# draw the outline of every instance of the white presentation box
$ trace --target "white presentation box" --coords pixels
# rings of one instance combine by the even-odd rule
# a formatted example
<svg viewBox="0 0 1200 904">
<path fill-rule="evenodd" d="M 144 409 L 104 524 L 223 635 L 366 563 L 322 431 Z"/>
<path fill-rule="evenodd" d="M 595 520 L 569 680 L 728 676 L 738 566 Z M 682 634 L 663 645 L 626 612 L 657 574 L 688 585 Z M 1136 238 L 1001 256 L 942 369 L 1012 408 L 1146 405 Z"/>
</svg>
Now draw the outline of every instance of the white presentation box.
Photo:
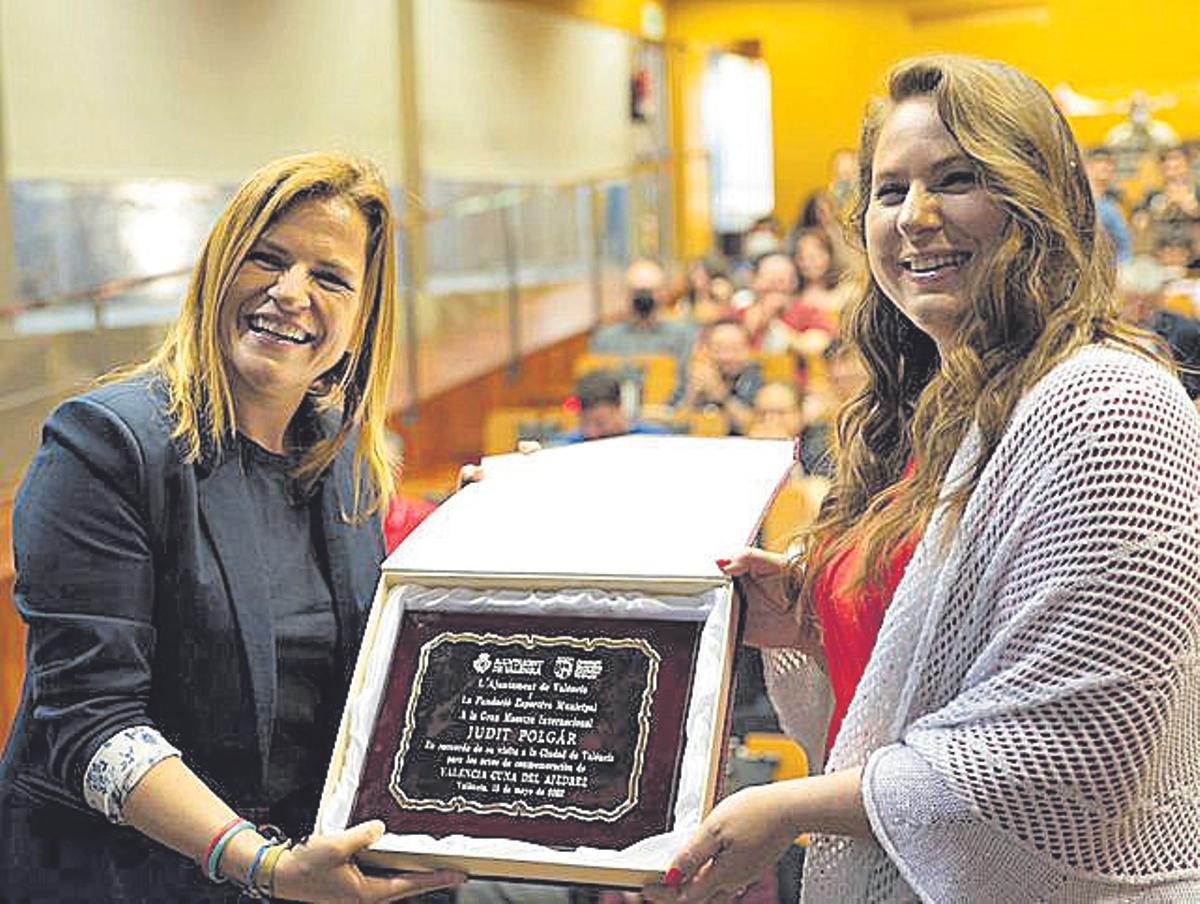
<svg viewBox="0 0 1200 904">
<path fill-rule="evenodd" d="M 383 818 L 389 830 L 362 858 L 367 865 L 408 870 L 451 867 L 477 877 L 636 888 L 659 876 L 714 803 L 727 742 L 731 675 L 739 618 L 731 583 L 714 563 L 750 543 L 794 459 L 789 441 L 639 435 L 484 459 L 485 479 L 462 490 L 437 509 L 384 563 L 321 799 L 316 831 L 333 832 L 369 818 Z"/>
</svg>

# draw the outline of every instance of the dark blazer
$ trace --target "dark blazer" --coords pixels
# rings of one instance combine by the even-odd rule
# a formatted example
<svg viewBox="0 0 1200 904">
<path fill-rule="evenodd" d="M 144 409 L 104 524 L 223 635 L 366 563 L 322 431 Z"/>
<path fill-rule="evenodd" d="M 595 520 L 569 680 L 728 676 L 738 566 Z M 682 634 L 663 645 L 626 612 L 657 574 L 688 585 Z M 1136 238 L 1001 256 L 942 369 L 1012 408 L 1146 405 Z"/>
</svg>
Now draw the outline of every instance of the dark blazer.
<svg viewBox="0 0 1200 904">
<path fill-rule="evenodd" d="M 20 706 L 0 769 L 0 900 L 202 900 L 219 897 L 218 888 L 203 881 L 194 865 L 128 828 L 113 826 L 82 800 L 82 775 L 100 744 L 124 727 L 150 723 L 182 751 L 185 761 L 240 813 L 262 820 L 266 815 L 264 790 L 276 695 L 275 644 L 266 591 L 272 574 L 250 525 L 239 462 L 187 464 L 172 437 L 161 385 L 141 377 L 109 385 L 68 401 L 51 414 L 14 506 L 15 601 L 29 628 L 26 677 Z M 322 530 L 313 534 L 334 596 L 346 686 L 384 553 L 378 518 L 352 525 L 342 515 L 352 504 L 351 448 L 343 450 L 319 487 Z"/>
</svg>

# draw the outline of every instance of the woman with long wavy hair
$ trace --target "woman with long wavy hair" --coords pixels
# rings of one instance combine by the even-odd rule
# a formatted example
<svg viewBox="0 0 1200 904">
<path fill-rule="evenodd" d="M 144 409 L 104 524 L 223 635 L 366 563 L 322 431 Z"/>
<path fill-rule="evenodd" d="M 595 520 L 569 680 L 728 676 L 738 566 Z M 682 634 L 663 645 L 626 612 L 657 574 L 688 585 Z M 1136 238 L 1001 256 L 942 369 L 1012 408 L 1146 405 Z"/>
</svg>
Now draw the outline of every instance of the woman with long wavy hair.
<svg viewBox="0 0 1200 904">
<path fill-rule="evenodd" d="M 717 806 L 650 895 L 655 901 L 718 901 L 752 879 L 802 832 L 814 833 L 804 872 L 805 902 L 1179 901 L 1200 896 L 1200 761 L 1194 751 L 1200 716 L 1200 420 L 1174 375 L 1115 317 L 1110 249 L 1101 237 L 1078 145 L 1044 87 L 1006 64 L 964 57 L 932 56 L 902 62 L 889 73 L 887 97 L 869 108 L 863 129 L 852 228 L 868 264 L 844 331 L 869 372 L 868 385 L 838 416 L 834 484 L 798 558 L 788 566 L 758 551 L 745 551 L 728 566 L 751 603 L 748 637 L 766 650 L 782 720 L 805 703 L 785 672 L 805 661 L 823 661 L 835 698 L 826 774 L 742 791 Z"/>
<path fill-rule="evenodd" d="M 383 833 L 378 822 L 300 841 L 311 829 L 336 725 L 383 554 L 378 512 L 393 492 L 385 428 L 395 304 L 394 226 L 387 189 L 373 165 L 340 155 L 310 154 L 274 161 L 247 179 L 215 224 L 197 263 L 177 321 L 153 358 L 64 403 L 51 415 L 14 507 L 15 600 L 29 628 L 27 671 L 20 709 L 0 767 L 0 899 L 15 901 L 226 901 L 248 896 L 318 901 L 391 900 L 461 880 L 448 872 L 382 879 L 359 872 L 351 857 Z"/>
</svg>

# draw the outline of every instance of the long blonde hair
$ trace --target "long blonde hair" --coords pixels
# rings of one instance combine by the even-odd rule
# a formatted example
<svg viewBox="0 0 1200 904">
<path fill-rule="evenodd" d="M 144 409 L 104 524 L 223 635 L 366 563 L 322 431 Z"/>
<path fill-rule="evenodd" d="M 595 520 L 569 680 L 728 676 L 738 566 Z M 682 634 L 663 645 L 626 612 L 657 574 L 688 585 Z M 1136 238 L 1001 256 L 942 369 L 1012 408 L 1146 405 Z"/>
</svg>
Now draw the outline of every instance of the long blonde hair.
<svg viewBox="0 0 1200 904">
<path fill-rule="evenodd" d="M 932 97 L 944 125 L 978 169 L 982 185 L 1009 213 L 997 250 L 985 266 L 979 288 L 950 353 L 941 361 L 934 340 L 911 324 L 862 265 L 855 300 L 846 313 L 842 332 L 867 367 L 868 383 L 839 413 L 835 434 L 835 477 L 818 518 L 807 533 L 808 563 L 794 563 L 792 576 L 806 620 L 812 626 L 812 589 L 821 570 L 846 549 L 862 544 L 869 567 L 858 578 L 877 582 L 898 546 L 928 523 L 952 458 L 973 422 L 979 428 L 980 450 L 967 476 L 947 501 L 952 522 L 959 517 L 999 441 L 1018 401 L 1053 366 L 1086 344 L 1109 339 L 1140 350 L 1139 333 L 1116 320 L 1111 250 L 1100 232 L 1081 153 L 1067 123 L 1042 85 L 1005 63 L 962 56 L 936 55 L 901 61 L 887 76 L 887 98 L 873 102 L 864 119 L 858 161 L 858 183 L 848 222 L 850 240 L 865 253 L 865 218 L 871 195 L 872 163 L 881 128 L 898 103 L 914 97 Z M 903 476 L 909 460 L 915 461 L 915 473 Z"/>
<path fill-rule="evenodd" d="M 212 229 L 195 266 L 178 318 L 151 359 L 121 374 L 147 373 L 159 376 L 166 385 L 174 432 L 189 462 L 220 455 L 238 427 L 218 326 L 221 304 L 245 256 L 261 235 L 299 200 L 341 198 L 363 214 L 368 227 L 365 274 L 360 315 L 345 358 L 312 386 L 308 394 L 316 409 L 340 412 L 336 430 L 302 450 L 295 475 L 306 490 L 321 477 L 346 442 L 355 440 L 353 517 L 361 518 L 385 504 L 394 492 L 393 466 L 386 440 L 387 399 L 396 326 L 396 271 L 391 204 L 385 184 L 373 163 L 337 154 L 315 153 L 282 158 L 267 164 L 243 183 Z"/>
</svg>

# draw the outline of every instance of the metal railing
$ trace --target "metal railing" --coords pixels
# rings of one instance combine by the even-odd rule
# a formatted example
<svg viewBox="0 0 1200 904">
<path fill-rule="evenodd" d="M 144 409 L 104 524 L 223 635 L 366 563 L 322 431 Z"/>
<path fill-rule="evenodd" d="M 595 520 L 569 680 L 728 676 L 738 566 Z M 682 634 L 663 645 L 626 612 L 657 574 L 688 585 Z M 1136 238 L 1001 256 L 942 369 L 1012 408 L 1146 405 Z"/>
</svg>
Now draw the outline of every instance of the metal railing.
<svg viewBox="0 0 1200 904">
<path fill-rule="evenodd" d="M 641 255 L 668 257 L 674 242 L 674 189 L 672 176 L 678 157 L 663 157 L 570 182 L 493 187 L 473 191 L 449 182 L 431 182 L 423 203 L 406 204 L 398 198 L 397 246 L 400 257 L 401 343 L 406 375 L 406 407 L 410 408 L 430 387 L 422 386 L 421 354 L 437 354 L 436 348 L 422 348 L 422 342 L 442 335 L 441 321 L 470 320 L 471 314 L 456 315 L 456 308 L 479 304 L 504 307 L 488 312 L 504 324 L 503 360 L 487 362 L 515 373 L 523 356 L 534 350 L 523 343 L 522 297 L 532 287 L 568 283 L 581 287 L 588 297 L 585 317 L 574 325 L 587 330 L 604 316 L 606 279 L 620 272 L 630 258 Z M 164 272 L 111 279 L 71 291 L 26 298 L 0 307 L 0 342 L 18 341 L 26 334 L 114 328 L 128 322 L 128 310 L 148 297 L 174 299 L 184 292 L 189 268 L 175 268 Z M 16 389 L 0 385 L 0 413 L 54 396 L 65 386 L 78 385 L 78 374 L 67 381 L 48 380 L 39 386 Z M 166 323 L 173 317 L 170 301 L 145 315 Z M 411 257 L 414 247 L 425 257 L 418 268 Z M 689 165 L 705 158 L 704 153 L 688 153 Z"/>
</svg>

